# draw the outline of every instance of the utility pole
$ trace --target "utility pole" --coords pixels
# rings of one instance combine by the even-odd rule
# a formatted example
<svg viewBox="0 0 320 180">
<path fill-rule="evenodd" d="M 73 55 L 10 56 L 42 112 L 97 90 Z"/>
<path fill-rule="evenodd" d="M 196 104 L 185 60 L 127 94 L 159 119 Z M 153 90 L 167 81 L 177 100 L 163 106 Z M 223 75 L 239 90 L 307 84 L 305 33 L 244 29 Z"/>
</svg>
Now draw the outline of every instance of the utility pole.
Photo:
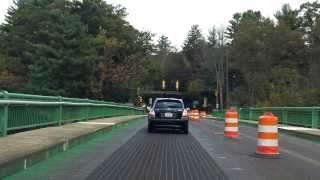
<svg viewBox="0 0 320 180">
<path fill-rule="evenodd" d="M 166 81 L 164 80 L 162 80 L 162 90 L 165 90 L 166 88 Z"/>
<path fill-rule="evenodd" d="M 176 91 L 179 91 L 180 85 L 179 80 L 176 80 Z"/>
<path fill-rule="evenodd" d="M 229 107 L 229 58 L 228 49 L 226 49 L 226 103 L 225 105 L 227 110 Z"/>
<path fill-rule="evenodd" d="M 214 94 L 216 98 L 216 109 L 219 109 L 219 103 L 218 90 L 218 81 L 217 83 L 216 89 L 214 93 Z"/>
</svg>

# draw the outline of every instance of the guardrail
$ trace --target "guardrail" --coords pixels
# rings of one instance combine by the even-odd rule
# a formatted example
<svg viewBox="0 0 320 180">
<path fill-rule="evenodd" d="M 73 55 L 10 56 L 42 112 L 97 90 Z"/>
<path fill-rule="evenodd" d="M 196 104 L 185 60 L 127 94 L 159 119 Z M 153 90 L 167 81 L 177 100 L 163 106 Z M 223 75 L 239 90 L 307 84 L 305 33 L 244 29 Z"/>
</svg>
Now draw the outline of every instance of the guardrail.
<svg viewBox="0 0 320 180">
<path fill-rule="evenodd" d="M 59 125 L 66 123 L 78 121 L 85 121 L 93 119 L 116 116 L 143 114 L 143 110 L 142 109 L 111 102 L 100 101 L 85 99 L 68 98 L 62 97 L 44 96 L 10 93 L 4 91 L 0 93 L 0 136 L 6 135 L 8 131 L 52 125 Z"/>
<path fill-rule="evenodd" d="M 320 128 L 320 107 L 265 107 L 261 108 L 239 108 L 238 110 L 240 119 L 257 121 L 260 115 L 261 115 L 265 112 L 271 112 L 279 118 L 279 123 L 284 124 L 299 126 L 315 128 Z M 214 116 L 223 118 L 224 116 L 224 110 L 219 110 L 221 111 L 214 111 L 213 114 Z"/>
</svg>

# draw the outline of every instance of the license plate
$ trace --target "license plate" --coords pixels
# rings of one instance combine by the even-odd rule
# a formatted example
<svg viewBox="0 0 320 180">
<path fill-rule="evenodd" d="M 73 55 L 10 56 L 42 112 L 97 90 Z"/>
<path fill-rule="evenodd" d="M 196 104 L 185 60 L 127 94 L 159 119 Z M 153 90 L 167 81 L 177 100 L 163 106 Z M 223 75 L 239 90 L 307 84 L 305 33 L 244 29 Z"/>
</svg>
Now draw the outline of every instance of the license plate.
<svg viewBox="0 0 320 180">
<path fill-rule="evenodd" d="M 164 114 L 166 118 L 172 118 L 173 116 L 173 114 L 171 113 L 166 113 Z"/>
</svg>

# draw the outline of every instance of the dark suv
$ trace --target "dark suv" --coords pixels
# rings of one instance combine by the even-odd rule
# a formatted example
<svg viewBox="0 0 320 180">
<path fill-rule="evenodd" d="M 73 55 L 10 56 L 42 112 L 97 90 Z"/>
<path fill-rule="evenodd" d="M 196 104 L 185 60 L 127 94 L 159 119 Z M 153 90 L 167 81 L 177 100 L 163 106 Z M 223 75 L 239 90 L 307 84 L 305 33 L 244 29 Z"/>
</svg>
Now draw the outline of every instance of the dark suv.
<svg viewBox="0 0 320 180">
<path fill-rule="evenodd" d="M 187 111 L 184 107 L 184 103 L 181 99 L 169 98 L 157 98 L 154 103 L 152 107 L 150 109 L 148 116 L 148 132 L 153 132 L 154 129 L 158 127 L 167 128 L 177 128 L 182 129 L 187 135 L 188 131 L 188 115 Z"/>
</svg>

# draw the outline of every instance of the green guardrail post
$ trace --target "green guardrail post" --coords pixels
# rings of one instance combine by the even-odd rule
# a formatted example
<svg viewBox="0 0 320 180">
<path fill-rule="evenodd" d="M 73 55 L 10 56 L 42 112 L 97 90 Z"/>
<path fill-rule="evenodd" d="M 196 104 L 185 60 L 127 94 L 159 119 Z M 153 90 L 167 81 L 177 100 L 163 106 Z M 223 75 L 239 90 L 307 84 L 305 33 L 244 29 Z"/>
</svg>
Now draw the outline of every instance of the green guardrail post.
<svg viewBox="0 0 320 180">
<path fill-rule="evenodd" d="M 2 121 L 0 125 L 1 127 L 0 126 L 1 130 L 1 136 L 5 136 L 7 135 L 8 119 L 8 114 L 9 106 L 8 104 L 4 104 L 3 109 Z M 8 93 L 7 91 L 3 91 L 4 100 L 5 99 L 9 99 Z"/>
<path fill-rule="evenodd" d="M 88 121 L 89 119 L 89 104 L 87 104 L 86 106 L 86 110 L 85 113 L 86 111 L 85 120 Z M 90 102 L 88 98 L 86 99 L 86 103 L 89 103 Z"/>
<path fill-rule="evenodd" d="M 63 99 L 60 95 L 58 98 L 59 98 L 59 103 L 58 118 L 58 126 L 61 126 L 62 125 L 62 121 L 64 120 L 62 120 L 63 106 L 62 101 L 63 103 Z"/>
<path fill-rule="evenodd" d="M 282 124 L 287 124 L 288 122 L 288 110 L 286 108 L 282 108 L 281 112 L 282 114 L 281 113 L 282 118 L 280 119 Z"/>
<path fill-rule="evenodd" d="M 252 115 L 253 117 L 252 110 L 251 108 L 247 108 L 249 109 L 249 120 L 253 120 L 253 118 Z"/>
<path fill-rule="evenodd" d="M 312 128 L 318 128 L 319 114 L 317 111 L 316 107 L 312 107 Z"/>
</svg>

